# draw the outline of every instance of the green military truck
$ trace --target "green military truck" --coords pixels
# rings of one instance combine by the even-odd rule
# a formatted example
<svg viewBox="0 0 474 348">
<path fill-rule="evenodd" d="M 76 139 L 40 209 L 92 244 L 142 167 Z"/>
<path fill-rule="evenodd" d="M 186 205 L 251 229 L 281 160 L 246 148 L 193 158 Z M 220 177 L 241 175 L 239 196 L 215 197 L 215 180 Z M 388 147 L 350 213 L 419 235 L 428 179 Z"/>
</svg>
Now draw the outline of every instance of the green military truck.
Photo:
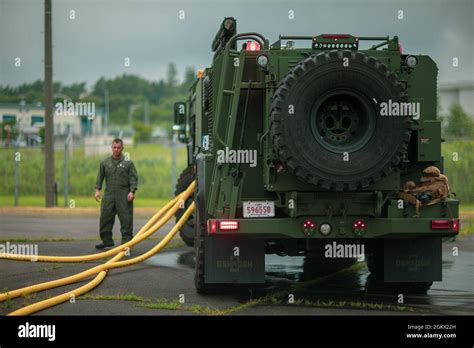
<svg viewBox="0 0 474 348">
<path fill-rule="evenodd" d="M 311 36 L 281 36 L 273 45 L 260 33 L 237 33 L 236 19 L 229 17 L 224 19 L 212 43 L 213 57 L 212 65 L 201 72 L 191 88 L 187 102 L 175 103 L 175 131 L 179 140 L 188 146 L 188 166 L 181 175 L 175 193 L 181 192 L 193 179 L 198 184 L 193 198 L 197 207 L 193 216 L 179 232 L 186 243 L 195 247 L 196 263 L 195 285 L 198 292 L 205 293 L 227 284 L 261 284 L 265 282 L 265 254 L 306 255 L 314 269 L 334 269 L 344 264 L 328 249 L 342 245 L 342 257 L 354 260 L 353 250 L 362 250 L 374 279 L 402 291 L 426 292 L 434 281 L 440 281 L 442 276 L 442 238 L 455 236 L 459 233 L 458 201 L 446 196 L 422 207 L 418 217 L 415 206 L 400 198 L 399 193 L 407 181 L 418 183 L 425 167 L 434 166 L 443 171 L 441 127 L 437 117 L 437 66 L 429 56 L 403 53 L 397 37 L 360 37 L 344 34 L 327 34 Z"/>
</svg>

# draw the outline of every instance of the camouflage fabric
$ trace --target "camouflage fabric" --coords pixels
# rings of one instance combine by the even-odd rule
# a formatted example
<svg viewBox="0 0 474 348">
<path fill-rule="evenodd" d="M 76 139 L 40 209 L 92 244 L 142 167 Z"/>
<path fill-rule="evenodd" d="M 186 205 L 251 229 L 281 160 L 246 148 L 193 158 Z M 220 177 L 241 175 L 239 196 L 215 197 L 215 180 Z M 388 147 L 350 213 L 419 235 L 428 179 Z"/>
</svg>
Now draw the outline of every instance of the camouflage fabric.
<svg viewBox="0 0 474 348">
<path fill-rule="evenodd" d="M 404 191 L 397 193 L 397 198 L 403 199 L 405 201 L 413 205 L 415 205 L 416 213 L 415 217 L 419 217 L 420 215 L 420 209 L 422 204 L 417 198 L 417 197 L 409 192 L 405 191 Z"/>
<path fill-rule="evenodd" d="M 405 183 L 403 191 L 398 193 L 397 197 L 402 199 L 416 206 L 416 217 L 420 217 L 420 210 L 421 206 L 435 204 L 448 197 L 449 191 L 449 186 L 448 179 L 445 175 L 441 174 L 438 168 L 433 166 L 423 169 L 423 175 L 420 179 L 420 184 L 414 188 L 414 182 L 410 181 Z"/>
<path fill-rule="evenodd" d="M 423 176 L 432 176 L 437 177 L 442 174 L 441 173 L 439 169 L 437 167 L 433 166 L 429 166 L 423 170 Z"/>
<path fill-rule="evenodd" d="M 441 174 L 437 177 L 422 177 L 420 186 L 411 191 L 412 193 L 416 194 L 421 195 L 425 193 L 430 193 L 431 197 L 430 201 L 425 204 L 428 205 L 434 204 L 447 197 L 449 193 L 449 189 L 448 178 L 444 175 Z"/>
</svg>

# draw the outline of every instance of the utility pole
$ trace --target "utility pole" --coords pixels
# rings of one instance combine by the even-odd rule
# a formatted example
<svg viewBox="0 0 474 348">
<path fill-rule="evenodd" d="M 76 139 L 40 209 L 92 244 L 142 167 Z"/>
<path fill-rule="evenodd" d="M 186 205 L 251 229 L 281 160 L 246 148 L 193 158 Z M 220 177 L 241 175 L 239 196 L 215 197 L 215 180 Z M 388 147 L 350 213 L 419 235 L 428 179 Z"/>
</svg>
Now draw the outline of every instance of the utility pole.
<svg viewBox="0 0 474 348">
<path fill-rule="evenodd" d="M 105 112 L 105 126 L 104 124 L 105 131 L 105 135 L 108 135 L 108 131 L 109 113 L 109 93 L 104 81 L 104 94 Z"/>
<path fill-rule="evenodd" d="M 147 98 L 144 102 L 144 123 L 145 125 L 149 125 L 149 103 Z"/>
<path fill-rule="evenodd" d="M 133 115 L 134 111 L 139 107 L 136 105 L 129 105 L 129 108 L 128 121 L 130 129 L 133 130 Z"/>
<path fill-rule="evenodd" d="M 45 175 L 45 207 L 55 207 L 55 184 L 54 161 L 54 132 L 53 109 L 53 77 L 52 42 L 52 0 L 45 0 L 44 5 L 44 20 L 45 26 L 44 35 L 44 71 L 45 75 L 44 80 L 44 93 L 45 115 L 45 144 L 44 148 L 45 158 L 45 163 L 44 167 Z"/>
</svg>

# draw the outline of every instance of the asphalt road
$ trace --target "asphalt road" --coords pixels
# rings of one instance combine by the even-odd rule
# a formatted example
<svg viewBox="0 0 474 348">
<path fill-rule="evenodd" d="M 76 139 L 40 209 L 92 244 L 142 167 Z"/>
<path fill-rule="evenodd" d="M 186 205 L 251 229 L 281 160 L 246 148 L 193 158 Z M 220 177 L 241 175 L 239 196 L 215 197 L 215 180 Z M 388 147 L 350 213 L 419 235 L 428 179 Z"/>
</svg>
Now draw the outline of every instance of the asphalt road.
<svg viewBox="0 0 474 348">
<path fill-rule="evenodd" d="M 266 257 L 266 285 L 260 289 L 241 288 L 214 295 L 200 295 L 195 292 L 193 283 L 194 271 L 194 260 L 193 249 L 185 247 L 178 238 L 169 248 L 139 265 L 110 271 L 103 283 L 87 295 L 79 298 L 73 303 L 68 302 L 37 313 L 43 315 L 198 315 L 213 314 L 246 315 L 421 315 L 439 314 L 470 315 L 474 312 L 474 236 L 460 237 L 455 241 L 443 244 L 443 282 L 435 282 L 428 295 L 405 295 L 403 304 L 399 304 L 397 295 L 371 286 L 367 281 L 369 273 L 364 263 L 360 263 L 345 271 L 325 277 L 302 281 L 304 257 L 282 257 L 271 255 Z M 94 252 L 94 240 L 97 236 L 98 216 L 29 216 L 0 214 L 0 238 L 4 245 L 7 238 L 29 238 L 24 242 L 16 244 L 37 244 L 40 255 L 79 255 Z M 74 274 L 100 263 L 92 262 L 74 264 L 27 262 L 0 260 L 0 290 L 13 289 Z M 84 282 L 0 303 L 0 314 L 6 314 L 25 305 L 83 286 Z M 157 241 L 147 240 L 132 249 L 131 257 L 139 255 L 152 247 Z M 33 241 L 40 238 L 66 238 L 70 241 Z M 459 248 L 459 256 L 452 256 L 452 250 L 455 246 Z M 141 226 L 146 219 L 135 219 L 135 226 Z M 158 236 L 166 233 L 172 227 L 170 222 Z M 287 303 L 290 293 L 294 298 L 294 303 Z M 119 228 L 115 226 L 115 237 L 119 239 Z"/>
</svg>

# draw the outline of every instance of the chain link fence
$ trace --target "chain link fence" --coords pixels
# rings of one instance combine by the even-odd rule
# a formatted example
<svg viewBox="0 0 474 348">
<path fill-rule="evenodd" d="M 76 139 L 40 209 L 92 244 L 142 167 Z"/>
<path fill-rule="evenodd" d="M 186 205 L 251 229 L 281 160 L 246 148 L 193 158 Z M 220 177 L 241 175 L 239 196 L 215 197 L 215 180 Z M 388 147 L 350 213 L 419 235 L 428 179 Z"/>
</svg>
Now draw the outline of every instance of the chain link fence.
<svg viewBox="0 0 474 348">
<path fill-rule="evenodd" d="M 167 199 L 173 196 L 176 179 L 176 173 L 180 173 L 185 168 L 187 155 L 185 146 L 168 140 L 160 143 L 140 143 L 132 145 L 125 144 L 123 154 L 128 156 L 134 163 L 139 173 L 139 181 L 138 196 L 144 198 Z M 58 206 L 68 206 L 70 199 L 76 197 L 93 196 L 100 161 L 111 155 L 110 143 L 106 146 L 99 144 L 83 144 L 66 139 L 55 142 L 55 175 Z M 18 205 L 23 197 L 44 196 L 44 150 L 42 145 L 27 146 L 27 144 L 14 142 L 8 147 L 0 146 L 0 181 L 1 185 L 0 200 L 0 205 Z"/>
</svg>

